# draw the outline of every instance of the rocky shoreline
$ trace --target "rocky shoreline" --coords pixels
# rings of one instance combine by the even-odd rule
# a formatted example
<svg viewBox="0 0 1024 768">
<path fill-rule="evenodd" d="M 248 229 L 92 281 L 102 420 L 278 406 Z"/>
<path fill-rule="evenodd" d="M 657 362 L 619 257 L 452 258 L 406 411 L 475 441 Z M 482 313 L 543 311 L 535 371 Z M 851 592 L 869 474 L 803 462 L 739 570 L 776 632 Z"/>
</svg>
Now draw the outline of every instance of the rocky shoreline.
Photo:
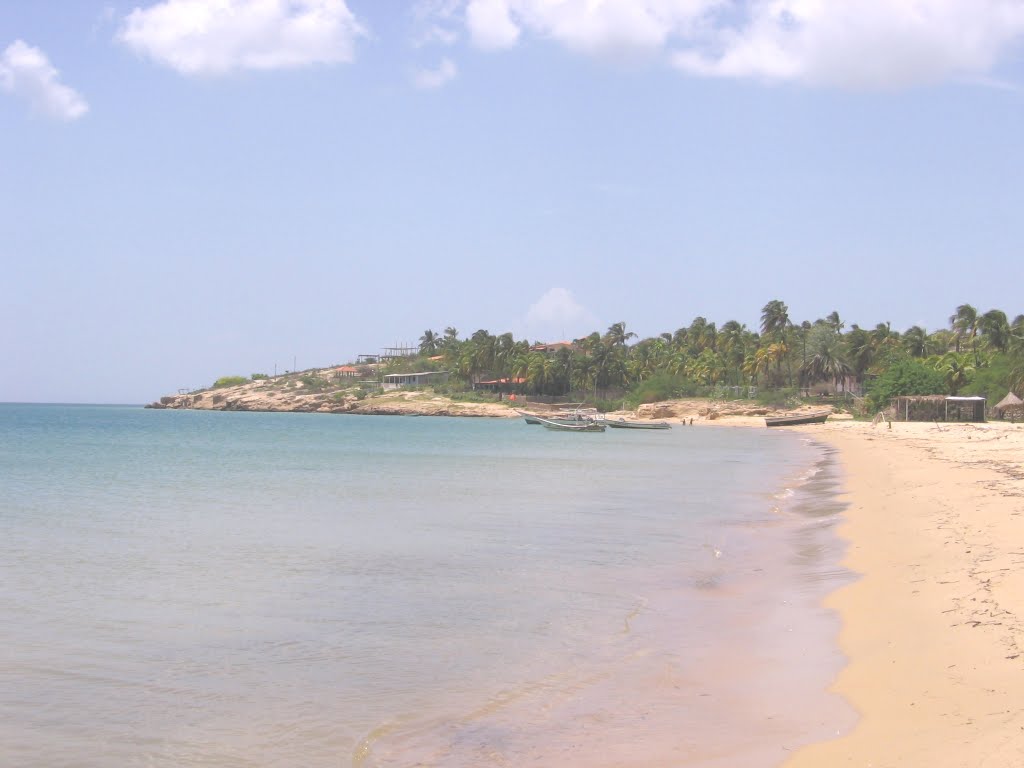
<svg viewBox="0 0 1024 768">
<path fill-rule="evenodd" d="M 323 413 L 367 415 L 396 415 L 516 418 L 515 404 L 507 401 L 480 402 L 476 401 L 463 402 L 428 391 L 396 391 L 371 395 L 354 388 L 320 387 L 316 379 L 296 377 L 250 381 L 240 385 L 166 396 L 146 406 L 155 409 L 181 409 L 227 411 Z M 656 420 L 673 419 L 703 421 L 727 420 L 733 423 L 777 413 L 778 409 L 743 401 L 714 401 L 702 398 L 672 400 L 642 405 L 635 411 L 616 411 L 608 416 Z M 557 408 L 525 401 L 517 404 L 526 410 Z M 822 410 L 811 406 L 804 406 L 793 411 Z"/>
<path fill-rule="evenodd" d="M 512 418 L 517 416 L 516 412 L 503 403 L 471 402 L 460 402 L 428 392 L 393 392 L 369 396 L 354 390 L 312 391 L 300 381 L 292 382 L 293 386 L 274 386 L 266 381 L 255 381 L 242 385 L 163 397 L 146 408 L 230 411 L 323 413 L 345 414 L 492 417 Z"/>
</svg>

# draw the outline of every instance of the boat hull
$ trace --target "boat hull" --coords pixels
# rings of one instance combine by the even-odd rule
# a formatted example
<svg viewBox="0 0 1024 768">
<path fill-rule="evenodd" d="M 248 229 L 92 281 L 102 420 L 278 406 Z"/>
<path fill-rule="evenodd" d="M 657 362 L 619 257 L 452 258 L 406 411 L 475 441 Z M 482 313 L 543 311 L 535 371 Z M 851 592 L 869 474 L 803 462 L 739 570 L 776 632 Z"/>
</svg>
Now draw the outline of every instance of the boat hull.
<svg viewBox="0 0 1024 768">
<path fill-rule="evenodd" d="M 545 419 L 540 419 L 541 424 L 547 429 L 555 431 L 586 432 L 605 432 L 605 427 L 604 423 L 584 422 L 568 423 Z"/>
<path fill-rule="evenodd" d="M 822 412 L 824 413 L 805 414 L 789 416 L 771 417 L 765 417 L 766 427 L 793 426 L 807 424 L 825 423 L 831 412 Z"/>
<path fill-rule="evenodd" d="M 609 419 L 605 422 L 609 428 L 624 429 L 640 429 L 649 430 L 670 429 L 671 425 L 666 422 L 641 422 Z"/>
</svg>

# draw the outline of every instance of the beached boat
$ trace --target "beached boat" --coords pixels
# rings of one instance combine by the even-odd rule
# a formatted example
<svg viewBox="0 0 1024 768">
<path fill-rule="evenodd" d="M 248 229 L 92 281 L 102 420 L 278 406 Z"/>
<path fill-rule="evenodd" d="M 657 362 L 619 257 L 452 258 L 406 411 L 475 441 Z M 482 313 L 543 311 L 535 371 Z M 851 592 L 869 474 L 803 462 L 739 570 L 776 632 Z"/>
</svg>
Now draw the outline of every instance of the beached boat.
<svg viewBox="0 0 1024 768">
<path fill-rule="evenodd" d="M 558 431 L 589 432 L 605 432 L 605 424 L 592 421 L 580 421 L 576 423 L 572 423 L 563 421 L 557 421 L 541 418 L 540 423 L 547 429 Z"/>
<path fill-rule="evenodd" d="M 628 421 L 622 418 L 616 419 L 608 419 L 604 422 L 608 427 L 622 429 L 644 429 L 648 430 L 657 429 L 670 429 L 671 425 L 667 422 L 633 421 Z"/>
<path fill-rule="evenodd" d="M 827 419 L 831 412 L 829 411 L 824 411 L 815 413 L 795 414 L 785 416 L 769 417 L 765 417 L 766 427 L 791 426 L 807 424 L 824 423 Z"/>
</svg>

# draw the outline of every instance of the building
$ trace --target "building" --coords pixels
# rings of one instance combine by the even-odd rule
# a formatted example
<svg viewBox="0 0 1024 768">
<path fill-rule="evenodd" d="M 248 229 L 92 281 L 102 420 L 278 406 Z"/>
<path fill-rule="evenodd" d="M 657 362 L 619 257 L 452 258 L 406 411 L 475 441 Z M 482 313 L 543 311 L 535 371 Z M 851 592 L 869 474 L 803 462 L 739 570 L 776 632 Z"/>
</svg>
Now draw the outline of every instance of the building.
<svg viewBox="0 0 1024 768">
<path fill-rule="evenodd" d="M 405 387 L 418 387 L 431 386 L 448 383 L 449 372 L 444 371 L 438 372 L 399 373 L 384 375 L 382 388 L 386 391 Z"/>
<path fill-rule="evenodd" d="M 575 346 L 573 342 L 567 341 L 557 341 L 559 342 L 545 343 L 538 343 L 530 347 L 530 352 L 542 352 L 551 355 L 555 354 L 562 349 L 573 349 Z"/>
<path fill-rule="evenodd" d="M 502 378 L 490 380 L 483 380 L 474 383 L 473 388 L 477 390 L 485 390 L 497 393 L 521 393 L 527 381 L 524 377 L 512 377 L 510 378 Z"/>
</svg>

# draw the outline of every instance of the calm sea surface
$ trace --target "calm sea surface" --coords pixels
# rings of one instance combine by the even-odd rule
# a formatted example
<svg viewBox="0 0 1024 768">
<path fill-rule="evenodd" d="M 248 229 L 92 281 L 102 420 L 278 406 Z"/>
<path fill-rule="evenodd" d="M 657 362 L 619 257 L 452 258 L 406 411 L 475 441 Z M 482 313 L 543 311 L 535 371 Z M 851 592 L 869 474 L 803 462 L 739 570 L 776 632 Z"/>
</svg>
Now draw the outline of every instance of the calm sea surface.
<svg viewBox="0 0 1024 768">
<path fill-rule="evenodd" d="M 802 744 L 832 736 L 853 724 L 850 710 L 824 690 L 843 662 L 833 646 L 837 620 L 818 606 L 823 595 L 850 577 L 837 566 L 842 551 L 832 529 L 838 513 L 836 469 L 826 450 L 787 432 L 679 427 L 667 432 L 558 433 L 508 420 L 151 411 L 125 407 L 0 405 L 0 765 L 7 766 L 573 766 L 772 766 Z"/>
</svg>

